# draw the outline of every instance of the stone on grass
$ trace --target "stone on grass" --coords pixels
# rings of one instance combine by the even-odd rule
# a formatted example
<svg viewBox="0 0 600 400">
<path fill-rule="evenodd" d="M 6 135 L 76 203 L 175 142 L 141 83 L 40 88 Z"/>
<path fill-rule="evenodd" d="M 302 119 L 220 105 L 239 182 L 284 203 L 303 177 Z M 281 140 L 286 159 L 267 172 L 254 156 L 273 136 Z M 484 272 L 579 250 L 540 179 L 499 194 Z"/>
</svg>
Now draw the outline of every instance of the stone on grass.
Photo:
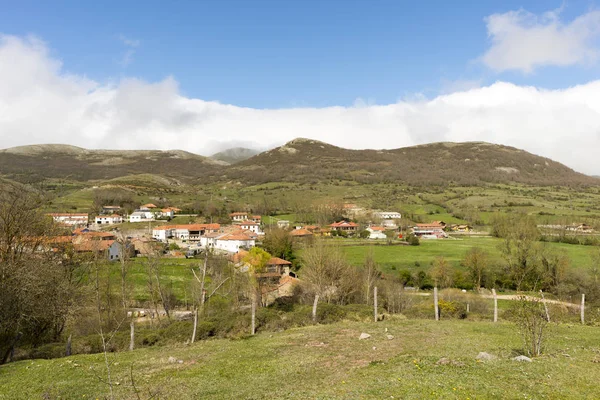
<svg viewBox="0 0 600 400">
<path fill-rule="evenodd" d="M 177 359 L 175 357 L 169 356 L 168 361 L 170 363 L 176 363 L 177 361 Z"/>
<path fill-rule="evenodd" d="M 362 340 L 370 338 L 371 336 L 370 334 L 366 333 L 363 332 L 359 337 L 359 340 Z"/>
<path fill-rule="evenodd" d="M 532 359 L 526 356 L 522 355 L 518 356 L 513 358 L 514 361 L 525 362 L 532 362 Z"/>
<path fill-rule="evenodd" d="M 444 357 L 440 359 L 435 363 L 438 365 L 447 365 L 451 363 L 451 360 L 445 357 Z"/>
<path fill-rule="evenodd" d="M 485 361 L 492 360 L 496 359 L 496 356 L 493 355 L 486 352 L 480 352 L 475 359 Z"/>
<path fill-rule="evenodd" d="M 387 334 L 386 336 L 388 340 L 390 340 L 394 339 L 394 336 L 390 334 Z"/>
</svg>

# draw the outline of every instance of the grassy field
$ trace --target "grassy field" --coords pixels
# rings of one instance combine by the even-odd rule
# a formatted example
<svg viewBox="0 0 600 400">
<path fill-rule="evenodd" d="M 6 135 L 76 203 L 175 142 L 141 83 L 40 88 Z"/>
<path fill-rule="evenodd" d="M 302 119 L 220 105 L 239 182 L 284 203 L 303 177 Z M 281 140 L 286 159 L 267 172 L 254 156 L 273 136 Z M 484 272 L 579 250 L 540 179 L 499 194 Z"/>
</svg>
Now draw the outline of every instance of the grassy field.
<svg viewBox="0 0 600 400">
<path fill-rule="evenodd" d="M 375 323 L 348 322 L 292 329 L 277 333 L 260 333 L 254 337 L 238 340 L 221 339 L 202 341 L 195 344 L 142 349 L 131 352 L 108 354 L 114 398 L 125 399 L 144 398 L 276 399 L 418 399 L 429 398 L 452 399 L 539 399 L 575 399 L 600 397 L 600 370 L 595 365 L 600 359 L 596 328 L 587 326 L 554 325 L 546 353 L 529 363 L 510 360 L 519 353 L 521 342 L 514 326 L 508 322 L 495 324 L 487 322 L 406 320 L 398 319 Z M 49 360 L 27 360 L 0 366 L 0 399 L 62 398 L 75 399 L 109 398 L 110 392 L 107 379 L 104 355 L 96 354 Z M 475 359 L 479 351 L 497 355 L 497 360 L 479 362 Z M 371 338 L 359 341 L 360 332 L 371 333 Z M 437 362 L 443 358 L 449 359 L 447 364 Z M 386 338 L 386 333 L 395 336 L 391 341 Z"/>
<path fill-rule="evenodd" d="M 422 240 L 419 246 L 380 245 L 364 246 L 366 245 L 340 246 L 352 265 L 361 265 L 371 250 L 376 261 L 384 271 L 388 272 L 405 269 L 411 270 L 428 269 L 435 257 L 442 256 L 457 268 L 461 268 L 460 263 L 469 249 L 473 247 L 479 247 L 488 252 L 493 261 L 501 262 L 501 256 L 498 247 L 502 240 L 490 237 L 466 237 L 458 239 L 430 240 Z M 558 243 L 543 243 L 543 245 L 565 252 L 569 256 L 572 268 L 592 268 L 592 253 L 598 249 L 593 246 L 573 245 Z"/>
</svg>

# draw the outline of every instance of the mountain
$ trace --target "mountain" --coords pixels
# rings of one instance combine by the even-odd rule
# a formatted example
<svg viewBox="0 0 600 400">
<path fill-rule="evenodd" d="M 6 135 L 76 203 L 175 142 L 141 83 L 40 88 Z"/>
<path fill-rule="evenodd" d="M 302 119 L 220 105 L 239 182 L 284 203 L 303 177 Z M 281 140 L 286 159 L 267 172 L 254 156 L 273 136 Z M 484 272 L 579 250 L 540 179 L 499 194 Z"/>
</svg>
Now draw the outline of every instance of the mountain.
<svg viewBox="0 0 600 400">
<path fill-rule="evenodd" d="M 212 159 L 217 160 L 225 162 L 229 164 L 234 164 L 243 161 L 252 157 L 260 153 L 260 151 L 252 149 L 239 147 L 235 148 L 231 148 L 214 154 L 209 157 Z"/>
<path fill-rule="evenodd" d="M 244 185 L 272 182 L 326 183 L 344 181 L 355 181 L 359 183 L 384 183 L 395 182 L 413 185 L 443 185 L 449 183 L 464 185 L 477 185 L 483 183 L 521 183 L 535 185 L 598 185 L 600 180 L 574 171 L 562 164 L 512 147 L 481 142 L 453 143 L 438 143 L 388 150 L 350 150 L 314 140 L 299 138 L 273 149 L 230 165 L 222 158 L 218 160 L 182 151 L 140 151 L 88 150 L 72 146 L 58 145 L 23 146 L 0 151 L 0 176 L 20 182 L 36 182 L 50 177 L 76 181 L 109 180 L 113 183 L 138 181 L 159 182 L 163 185 L 176 185 L 190 183 L 200 184 L 220 182 L 238 182 Z M 232 162 L 239 156 L 249 155 L 249 149 L 232 149 L 223 153 Z"/>
<path fill-rule="evenodd" d="M 49 178 L 58 178 L 79 181 L 114 179 L 120 177 L 139 174 L 153 174 L 176 178 L 185 180 L 211 174 L 226 163 L 191 153 L 179 150 L 164 151 L 154 150 L 89 150 L 73 146 L 50 144 L 23 146 L 0 150 L 0 175 L 22 182 L 35 182 Z"/>
<path fill-rule="evenodd" d="M 537 185 L 575 185 L 581 184 L 598 185 L 598 180 L 575 171 L 558 162 L 511 147 L 481 142 L 451 143 L 438 143 L 388 150 L 349 150 L 318 141 L 300 138 L 291 141 L 282 146 L 263 153 L 227 168 L 224 178 L 253 184 L 276 181 L 297 181 L 308 182 L 350 180 L 365 183 L 401 182 L 414 185 L 452 183 L 467 185 L 485 183 L 523 183 Z"/>
</svg>

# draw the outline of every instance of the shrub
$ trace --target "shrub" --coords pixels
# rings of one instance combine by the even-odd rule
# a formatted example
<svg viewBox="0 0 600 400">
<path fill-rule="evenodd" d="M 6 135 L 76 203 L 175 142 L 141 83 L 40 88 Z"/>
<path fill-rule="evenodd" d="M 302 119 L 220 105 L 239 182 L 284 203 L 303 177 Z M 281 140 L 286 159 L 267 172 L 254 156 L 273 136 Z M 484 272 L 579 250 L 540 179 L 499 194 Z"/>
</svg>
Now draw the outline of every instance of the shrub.
<svg viewBox="0 0 600 400">
<path fill-rule="evenodd" d="M 541 355 L 546 344 L 548 323 L 542 302 L 537 299 L 529 299 L 525 296 L 521 296 L 518 301 L 514 301 L 510 308 L 505 314 L 511 320 L 515 323 L 522 339 L 525 353 L 530 356 L 537 356 Z"/>
</svg>

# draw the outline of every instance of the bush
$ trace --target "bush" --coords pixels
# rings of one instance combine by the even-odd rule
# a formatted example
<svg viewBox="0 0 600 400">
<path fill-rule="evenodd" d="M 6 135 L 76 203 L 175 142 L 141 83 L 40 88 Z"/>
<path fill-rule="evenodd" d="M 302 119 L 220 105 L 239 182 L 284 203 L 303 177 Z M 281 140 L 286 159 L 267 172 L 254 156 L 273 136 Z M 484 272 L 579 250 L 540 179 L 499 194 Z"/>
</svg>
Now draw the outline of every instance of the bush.
<svg viewBox="0 0 600 400">
<path fill-rule="evenodd" d="M 420 245 L 420 242 L 419 237 L 413 234 L 409 234 L 407 237 L 407 242 L 412 246 L 416 246 Z"/>
<path fill-rule="evenodd" d="M 522 339 L 525 353 L 529 356 L 537 356 L 541 355 L 546 344 L 548 322 L 546 318 L 544 307 L 542 302 L 537 299 L 530 299 L 522 295 L 517 301 L 514 301 L 510 308 L 505 314 L 509 319 L 515 322 Z"/>
</svg>

